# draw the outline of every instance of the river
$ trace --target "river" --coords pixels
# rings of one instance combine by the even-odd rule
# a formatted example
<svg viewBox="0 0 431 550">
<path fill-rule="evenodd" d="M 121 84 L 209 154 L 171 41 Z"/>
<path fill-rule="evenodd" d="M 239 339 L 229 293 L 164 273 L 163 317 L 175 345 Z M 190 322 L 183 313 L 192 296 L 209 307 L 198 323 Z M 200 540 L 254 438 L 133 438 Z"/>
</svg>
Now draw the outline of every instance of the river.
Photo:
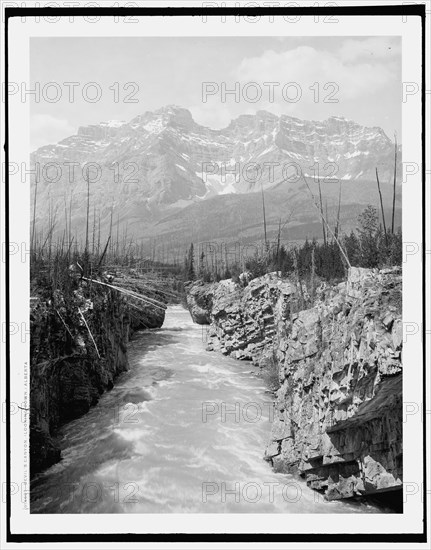
<svg viewBox="0 0 431 550">
<path fill-rule="evenodd" d="M 205 350 L 205 330 L 192 322 L 188 312 L 180 306 L 169 306 L 163 328 L 137 333 L 129 346 L 129 370 L 118 377 L 112 390 L 102 395 L 98 404 L 86 414 L 62 427 L 59 433 L 63 459 L 34 479 L 31 488 L 31 513 L 326 513 L 374 513 L 382 510 L 370 505 L 341 502 L 326 502 L 300 480 L 288 475 L 275 473 L 262 457 L 271 430 L 272 400 L 250 363 L 237 361 Z"/>
</svg>

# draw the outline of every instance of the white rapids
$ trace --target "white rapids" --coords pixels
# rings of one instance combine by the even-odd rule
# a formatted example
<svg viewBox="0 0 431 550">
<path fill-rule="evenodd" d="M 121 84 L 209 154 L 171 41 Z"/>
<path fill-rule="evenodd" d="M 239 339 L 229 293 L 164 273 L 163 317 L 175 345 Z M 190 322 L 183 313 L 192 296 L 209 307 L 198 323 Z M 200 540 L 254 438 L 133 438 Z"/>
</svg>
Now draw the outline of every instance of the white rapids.
<svg viewBox="0 0 431 550">
<path fill-rule="evenodd" d="M 253 371 L 250 363 L 240 362 L 205 350 L 205 328 L 193 324 L 187 311 L 179 306 L 169 306 L 163 328 L 137 333 L 129 346 L 129 371 L 117 378 L 114 389 L 101 396 L 99 403 L 86 414 L 62 427 L 60 431 L 62 460 L 34 479 L 31 488 L 31 513 L 312 513 L 373 513 L 381 511 L 375 506 L 342 502 L 326 502 L 303 482 L 291 476 L 274 472 L 262 456 L 271 431 L 272 399 L 261 380 Z"/>
</svg>

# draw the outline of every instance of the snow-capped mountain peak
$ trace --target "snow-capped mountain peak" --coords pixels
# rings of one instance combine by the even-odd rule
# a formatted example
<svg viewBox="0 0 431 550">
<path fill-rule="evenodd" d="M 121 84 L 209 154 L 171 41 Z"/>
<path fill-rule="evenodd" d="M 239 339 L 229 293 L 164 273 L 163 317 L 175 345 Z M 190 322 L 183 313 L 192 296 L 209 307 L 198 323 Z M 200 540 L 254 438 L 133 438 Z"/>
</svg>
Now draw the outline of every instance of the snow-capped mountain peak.
<svg viewBox="0 0 431 550">
<path fill-rule="evenodd" d="M 114 120 L 80 127 L 77 135 L 68 137 L 57 144 L 40 147 L 31 157 L 40 163 L 57 161 L 97 162 L 101 167 L 126 164 L 134 166 L 133 190 L 149 204 L 161 204 L 170 205 L 206 199 L 218 194 L 255 192 L 286 183 L 293 184 L 303 176 L 347 180 L 373 179 L 377 166 L 382 179 L 388 179 L 393 169 L 393 144 L 381 128 L 363 126 L 339 116 L 334 116 L 322 121 L 308 121 L 286 115 L 278 116 L 263 110 L 237 117 L 225 129 L 213 130 L 195 123 L 189 110 L 170 104 L 155 111 L 147 111 L 128 122 Z"/>
</svg>

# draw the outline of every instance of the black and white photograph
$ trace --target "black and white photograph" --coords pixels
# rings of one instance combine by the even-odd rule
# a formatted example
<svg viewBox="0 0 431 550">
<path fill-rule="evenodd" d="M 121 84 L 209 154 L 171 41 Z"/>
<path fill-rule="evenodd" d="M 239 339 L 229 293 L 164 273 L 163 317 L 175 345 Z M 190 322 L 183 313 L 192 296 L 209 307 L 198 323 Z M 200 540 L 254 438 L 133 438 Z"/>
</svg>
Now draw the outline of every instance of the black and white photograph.
<svg viewBox="0 0 431 550">
<path fill-rule="evenodd" d="M 259 549 L 284 541 L 284 547 L 318 548 L 330 541 L 335 548 L 389 548 L 402 540 L 407 548 L 422 548 L 427 541 L 426 424 L 429 406 L 426 376 L 429 330 L 425 329 L 429 219 L 429 171 L 425 170 L 426 101 L 425 34 L 426 3 L 385 2 L 291 3 L 185 2 L 73 3 L 12 3 L 3 12 L 4 76 L 2 278 L 2 476 L 2 541 L 8 549 L 21 542 L 34 547 L 73 548 L 105 547 L 174 548 L 176 543 L 202 543 L 202 548 L 236 548 L 242 542 Z"/>
</svg>

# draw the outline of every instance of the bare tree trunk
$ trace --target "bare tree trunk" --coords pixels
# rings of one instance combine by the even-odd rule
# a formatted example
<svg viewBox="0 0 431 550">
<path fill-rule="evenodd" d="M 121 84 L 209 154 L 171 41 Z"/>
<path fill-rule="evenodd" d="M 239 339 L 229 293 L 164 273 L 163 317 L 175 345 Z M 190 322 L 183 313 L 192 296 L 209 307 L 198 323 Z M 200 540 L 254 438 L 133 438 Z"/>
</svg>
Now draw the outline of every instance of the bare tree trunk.
<svg viewBox="0 0 431 550">
<path fill-rule="evenodd" d="M 280 270 L 279 259 L 280 248 L 281 234 L 281 217 L 279 220 L 278 234 L 277 237 L 276 260 L 277 264 L 277 270 Z"/>
<path fill-rule="evenodd" d="M 325 214 L 327 222 L 329 223 L 328 220 L 329 220 L 328 211 L 328 203 L 326 199 L 325 202 Z"/>
<path fill-rule="evenodd" d="M 119 252 L 119 212 L 117 215 L 117 222 L 116 239 L 116 263 L 117 261 L 117 260 Z"/>
<path fill-rule="evenodd" d="M 110 223 L 109 236 L 110 248 L 109 246 L 110 254 L 112 257 L 112 248 L 113 250 L 112 241 L 112 236 L 113 218 L 113 205 L 112 203 L 111 208 Z"/>
<path fill-rule="evenodd" d="M 322 218 L 322 220 L 325 224 L 328 231 L 334 238 L 339 248 L 341 253 L 347 264 L 350 269 L 351 265 L 346 252 L 343 248 L 338 238 L 334 234 L 323 214 L 322 210 L 318 206 L 314 196 L 312 192 L 304 175 L 301 175 L 309 192 L 311 196 L 313 204 L 316 209 L 320 214 Z"/>
<path fill-rule="evenodd" d="M 35 230 L 36 212 L 37 191 L 37 179 L 36 177 L 35 184 L 34 202 L 33 213 L 33 223 L 31 241 L 31 248 L 34 249 Z"/>
<path fill-rule="evenodd" d="M 395 147 L 394 168 L 394 173 L 393 188 L 393 192 L 392 213 L 392 220 L 391 229 L 392 235 L 394 232 L 394 226 L 395 206 L 396 184 L 397 161 L 397 137 L 395 132 L 394 136 L 395 140 Z"/>
<path fill-rule="evenodd" d="M 338 208 L 337 215 L 337 219 L 335 231 L 335 235 L 338 239 L 339 234 L 340 222 L 341 201 L 341 181 L 340 179 L 339 192 Z"/>
<path fill-rule="evenodd" d="M 265 248 L 266 250 L 268 246 L 267 241 L 267 235 L 266 216 L 265 205 L 264 196 L 263 185 L 261 182 L 262 205 L 263 209 L 263 213 L 264 231 L 264 236 Z"/>
<path fill-rule="evenodd" d="M 67 240 L 69 234 L 68 225 L 68 217 L 67 206 L 66 195 L 65 193 L 64 200 L 64 206 L 65 222 L 65 226 L 64 239 Z"/>
<path fill-rule="evenodd" d="M 227 256 L 227 246 L 225 242 L 224 249 L 224 256 L 225 266 L 225 270 L 226 272 L 229 268 L 229 266 Z"/>
<path fill-rule="evenodd" d="M 96 226 L 96 208 L 94 204 L 93 206 L 93 222 L 92 241 L 92 253 L 94 256 L 95 248 L 95 244 Z"/>
<path fill-rule="evenodd" d="M 311 296 L 312 304 L 314 304 L 315 292 L 315 246 L 313 246 L 311 254 Z"/>
<path fill-rule="evenodd" d="M 324 244 L 325 248 L 327 244 L 327 237 L 326 232 L 325 225 L 323 222 L 323 207 L 322 194 L 321 189 L 320 178 L 318 178 L 319 200 L 320 198 L 320 207 L 322 218 L 322 227 Z"/>
<path fill-rule="evenodd" d="M 380 200 L 380 204 L 382 215 L 383 226 L 384 230 L 385 240 L 386 245 L 388 244 L 387 233 L 385 218 L 383 203 L 380 185 L 377 166 L 376 168 L 376 177 L 379 195 Z"/>
<path fill-rule="evenodd" d="M 100 266 L 101 266 L 110 242 L 111 238 L 111 236 L 109 236 L 103 252 L 101 257 L 99 261 L 98 267 L 100 268 Z"/>
<path fill-rule="evenodd" d="M 101 233 L 100 215 L 100 209 L 98 212 L 98 233 L 97 250 L 97 255 L 101 254 L 100 253 L 100 249 Z"/>
<path fill-rule="evenodd" d="M 303 310 L 305 306 L 305 301 L 304 294 L 301 281 L 299 267 L 299 254 L 297 249 L 295 247 L 293 257 L 294 270 L 296 275 L 297 285 L 298 288 L 300 293 L 301 299 L 301 304 L 299 310 Z"/>
<path fill-rule="evenodd" d="M 71 191 L 71 193 L 69 201 L 69 241 L 71 244 L 72 240 L 72 211 L 73 195 L 73 191 Z"/>
<path fill-rule="evenodd" d="M 89 230 L 89 215 L 90 197 L 89 182 L 88 173 L 86 178 L 87 186 L 87 203 L 86 224 L 86 228 L 85 249 L 85 253 L 87 256 L 88 252 L 88 248 Z"/>
</svg>

